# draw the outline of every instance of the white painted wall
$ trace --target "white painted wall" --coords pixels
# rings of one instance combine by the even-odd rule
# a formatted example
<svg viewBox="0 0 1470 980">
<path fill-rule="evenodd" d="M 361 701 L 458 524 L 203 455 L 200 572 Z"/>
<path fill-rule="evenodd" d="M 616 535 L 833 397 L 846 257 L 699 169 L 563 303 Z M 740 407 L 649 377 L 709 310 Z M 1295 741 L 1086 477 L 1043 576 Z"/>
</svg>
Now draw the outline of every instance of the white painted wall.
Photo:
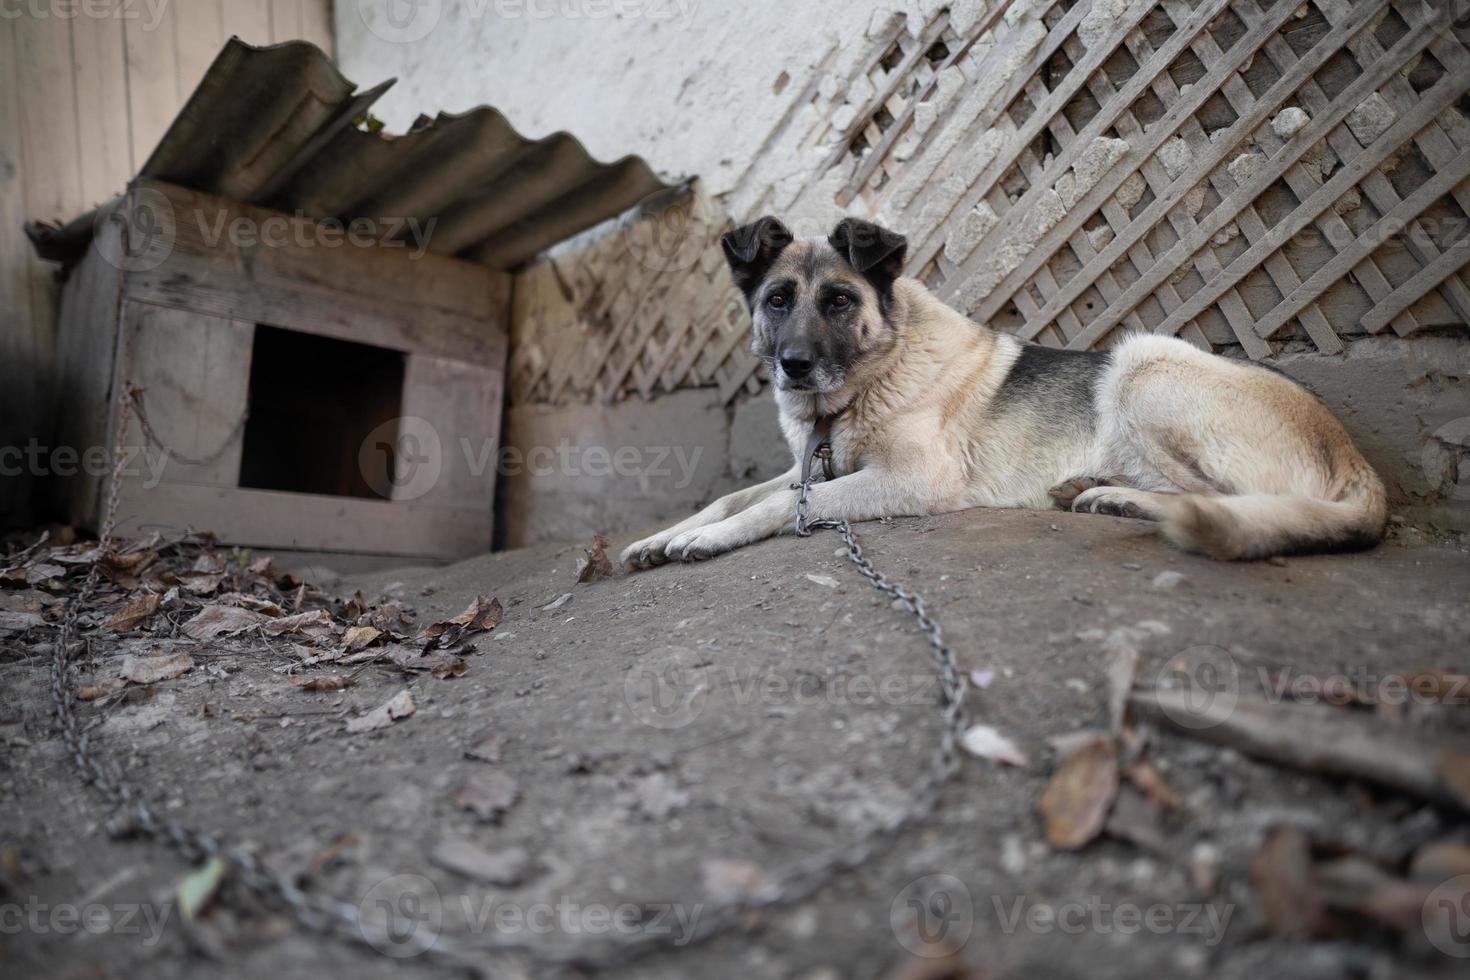
<svg viewBox="0 0 1470 980">
<path fill-rule="evenodd" d="M 336 11 L 338 54 L 345 75 L 366 86 L 396 74 L 400 82 L 373 110 L 399 132 L 430 106 L 458 112 L 486 103 L 500 109 L 521 132 L 536 138 L 562 128 L 573 132 L 601 160 L 638 152 L 665 176 L 700 176 L 711 193 L 724 193 L 756 155 L 763 137 L 773 129 L 795 93 L 788 87 L 780 98 L 773 92 L 784 71 L 793 87 L 809 79 L 817 62 L 833 44 L 857 57 L 870 23 L 885 21 L 893 11 L 913 8 L 915 18 L 942 3 L 796 0 L 338 0 Z"/>
</svg>

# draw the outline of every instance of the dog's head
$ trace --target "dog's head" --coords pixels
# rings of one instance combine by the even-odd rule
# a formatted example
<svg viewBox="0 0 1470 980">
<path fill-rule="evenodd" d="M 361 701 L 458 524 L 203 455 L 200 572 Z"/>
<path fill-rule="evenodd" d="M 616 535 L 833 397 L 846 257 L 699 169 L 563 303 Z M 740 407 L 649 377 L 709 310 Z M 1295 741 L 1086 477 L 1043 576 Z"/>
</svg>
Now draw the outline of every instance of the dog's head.
<svg viewBox="0 0 1470 980">
<path fill-rule="evenodd" d="M 893 349 L 897 328 L 892 315 L 894 283 L 901 273 L 907 245 L 905 238 L 871 223 L 851 218 L 841 221 L 826 239 L 797 240 L 779 220 L 765 217 L 724 235 L 721 242 L 736 286 L 742 290 L 751 309 L 753 322 L 752 352 L 769 362 L 776 385 L 785 390 L 824 393 L 837 391 L 853 374 Z"/>
</svg>

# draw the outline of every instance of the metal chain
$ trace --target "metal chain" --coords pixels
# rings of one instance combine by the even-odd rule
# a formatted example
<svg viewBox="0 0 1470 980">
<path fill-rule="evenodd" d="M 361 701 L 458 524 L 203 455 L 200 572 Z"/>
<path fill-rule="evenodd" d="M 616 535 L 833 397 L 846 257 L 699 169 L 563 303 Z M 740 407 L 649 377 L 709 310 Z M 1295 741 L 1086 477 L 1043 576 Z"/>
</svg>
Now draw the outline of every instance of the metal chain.
<svg viewBox="0 0 1470 980">
<path fill-rule="evenodd" d="M 156 434 L 145 411 L 143 401 L 143 388 L 129 382 L 126 386 L 126 401 L 131 404 L 145 437 L 168 458 L 173 458 L 186 465 L 197 466 L 208 466 L 219 460 L 242 434 L 249 416 L 248 408 L 242 412 L 228 435 L 212 453 L 199 457 L 193 457 L 178 451 L 166 443 Z"/>
<path fill-rule="evenodd" d="M 839 530 L 851 561 L 875 589 L 891 597 L 912 615 L 929 642 L 931 662 L 940 683 L 942 727 L 939 742 L 924 777 L 912 791 L 908 806 L 854 840 L 790 863 L 741 898 L 721 904 L 699 916 L 685 946 L 740 928 L 752 912 L 798 902 L 875 857 L 882 843 L 932 816 L 944 786 L 960 771 L 959 744 L 966 727 L 966 681 L 921 597 L 887 580 L 864 555 L 847 520 L 810 520 L 810 477 L 799 486 L 796 532 L 807 537 L 814 528 Z M 333 932 L 377 950 L 401 945 L 392 925 L 363 918 L 358 905 L 325 894 L 304 892 L 289 876 L 270 873 L 250 850 L 225 845 L 219 838 L 159 815 L 136 787 L 100 759 L 77 718 L 75 694 L 69 681 L 74 655 L 83 644 L 72 645 L 79 612 L 96 589 L 101 563 L 94 559 L 80 592 L 67 604 L 53 658 L 51 684 L 54 713 L 68 752 L 81 775 L 115 811 L 109 826 L 147 836 L 177 850 L 192 862 L 215 857 L 228 863 L 247 887 L 266 899 L 285 907 L 299 924 L 314 931 Z M 484 952 L 515 952 L 543 962 L 605 969 L 622 965 L 642 954 L 670 945 L 667 933 L 645 929 L 578 943 L 548 943 L 541 938 L 495 932 L 489 935 L 435 934 L 426 952 L 461 967 L 484 972 Z M 109 484 L 108 500 L 96 555 L 100 558 L 112 548 L 124 455 L 118 450 Z M 115 450 L 122 446 L 133 398 L 120 401 Z"/>
</svg>

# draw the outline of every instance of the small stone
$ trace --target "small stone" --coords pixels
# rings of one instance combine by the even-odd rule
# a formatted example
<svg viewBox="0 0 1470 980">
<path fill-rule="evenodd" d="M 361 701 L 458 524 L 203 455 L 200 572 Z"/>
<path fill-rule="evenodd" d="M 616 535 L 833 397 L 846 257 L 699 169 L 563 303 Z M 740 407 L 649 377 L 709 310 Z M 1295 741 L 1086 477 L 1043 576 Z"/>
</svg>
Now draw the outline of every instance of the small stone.
<svg viewBox="0 0 1470 980">
<path fill-rule="evenodd" d="M 1166 591 L 1174 589 L 1185 580 L 1185 576 L 1181 573 L 1171 570 L 1165 570 L 1156 575 L 1151 583 L 1151 587 L 1157 590 Z"/>
<path fill-rule="evenodd" d="M 1305 111 L 1298 107 L 1292 106 L 1284 109 L 1271 120 L 1271 128 L 1276 135 L 1283 140 L 1289 140 L 1310 122 L 1310 118 Z"/>
</svg>

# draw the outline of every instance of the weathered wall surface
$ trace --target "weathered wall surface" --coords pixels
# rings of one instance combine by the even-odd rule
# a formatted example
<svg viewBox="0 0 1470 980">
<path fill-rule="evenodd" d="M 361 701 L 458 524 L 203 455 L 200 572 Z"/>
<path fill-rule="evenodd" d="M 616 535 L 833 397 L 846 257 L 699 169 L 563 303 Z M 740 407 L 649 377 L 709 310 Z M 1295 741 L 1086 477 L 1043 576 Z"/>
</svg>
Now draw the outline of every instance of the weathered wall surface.
<svg viewBox="0 0 1470 980">
<path fill-rule="evenodd" d="M 141 167 L 226 40 L 234 34 L 255 45 L 305 38 L 331 53 L 330 0 L 206 0 L 131 2 L 124 0 L 90 0 L 86 3 L 36 2 L 6 4 L 0 14 L 0 448 L 24 446 L 29 439 L 50 440 L 51 399 L 59 294 L 55 266 L 35 258 L 21 228 L 26 220 L 66 222 L 117 196 Z M 28 520 L 29 475 L 6 470 L 0 477 L 0 523 Z"/>
<path fill-rule="evenodd" d="M 1405 0 L 1242 3 L 1237 0 L 1035 0 L 828 4 L 443 0 L 410 24 L 384 25 L 349 4 L 338 9 L 339 46 L 348 73 L 404 76 L 382 111 L 401 126 L 414 105 L 494 103 L 525 131 L 573 130 L 604 158 L 637 151 L 667 174 L 700 177 L 692 200 L 613 223 L 559 248 L 518 276 L 509 388 L 515 417 L 542 423 L 511 430 L 543 439 L 559 424 L 588 425 L 610 446 L 635 445 L 653 417 L 706 434 L 726 468 L 684 488 L 634 496 L 624 477 L 506 483 L 528 541 L 675 519 L 731 483 L 780 471 L 785 450 L 763 457 L 759 425 L 738 431 L 734 421 L 768 411 L 763 371 L 744 350 L 745 310 L 726 280 L 716 238 L 731 222 L 774 211 L 802 235 L 824 235 L 844 213 L 878 218 L 910 236 L 910 272 L 977 319 L 1052 346 L 1107 347 L 1125 330 L 1164 330 L 1221 353 L 1275 364 L 1306 383 L 1343 417 L 1412 519 L 1470 529 L 1470 397 L 1465 372 L 1470 293 L 1459 272 L 1470 211 L 1470 120 L 1463 111 L 1470 51 L 1447 31 L 1432 30 Z M 708 400 L 706 413 L 692 412 L 684 395 L 693 389 Z"/>
</svg>

